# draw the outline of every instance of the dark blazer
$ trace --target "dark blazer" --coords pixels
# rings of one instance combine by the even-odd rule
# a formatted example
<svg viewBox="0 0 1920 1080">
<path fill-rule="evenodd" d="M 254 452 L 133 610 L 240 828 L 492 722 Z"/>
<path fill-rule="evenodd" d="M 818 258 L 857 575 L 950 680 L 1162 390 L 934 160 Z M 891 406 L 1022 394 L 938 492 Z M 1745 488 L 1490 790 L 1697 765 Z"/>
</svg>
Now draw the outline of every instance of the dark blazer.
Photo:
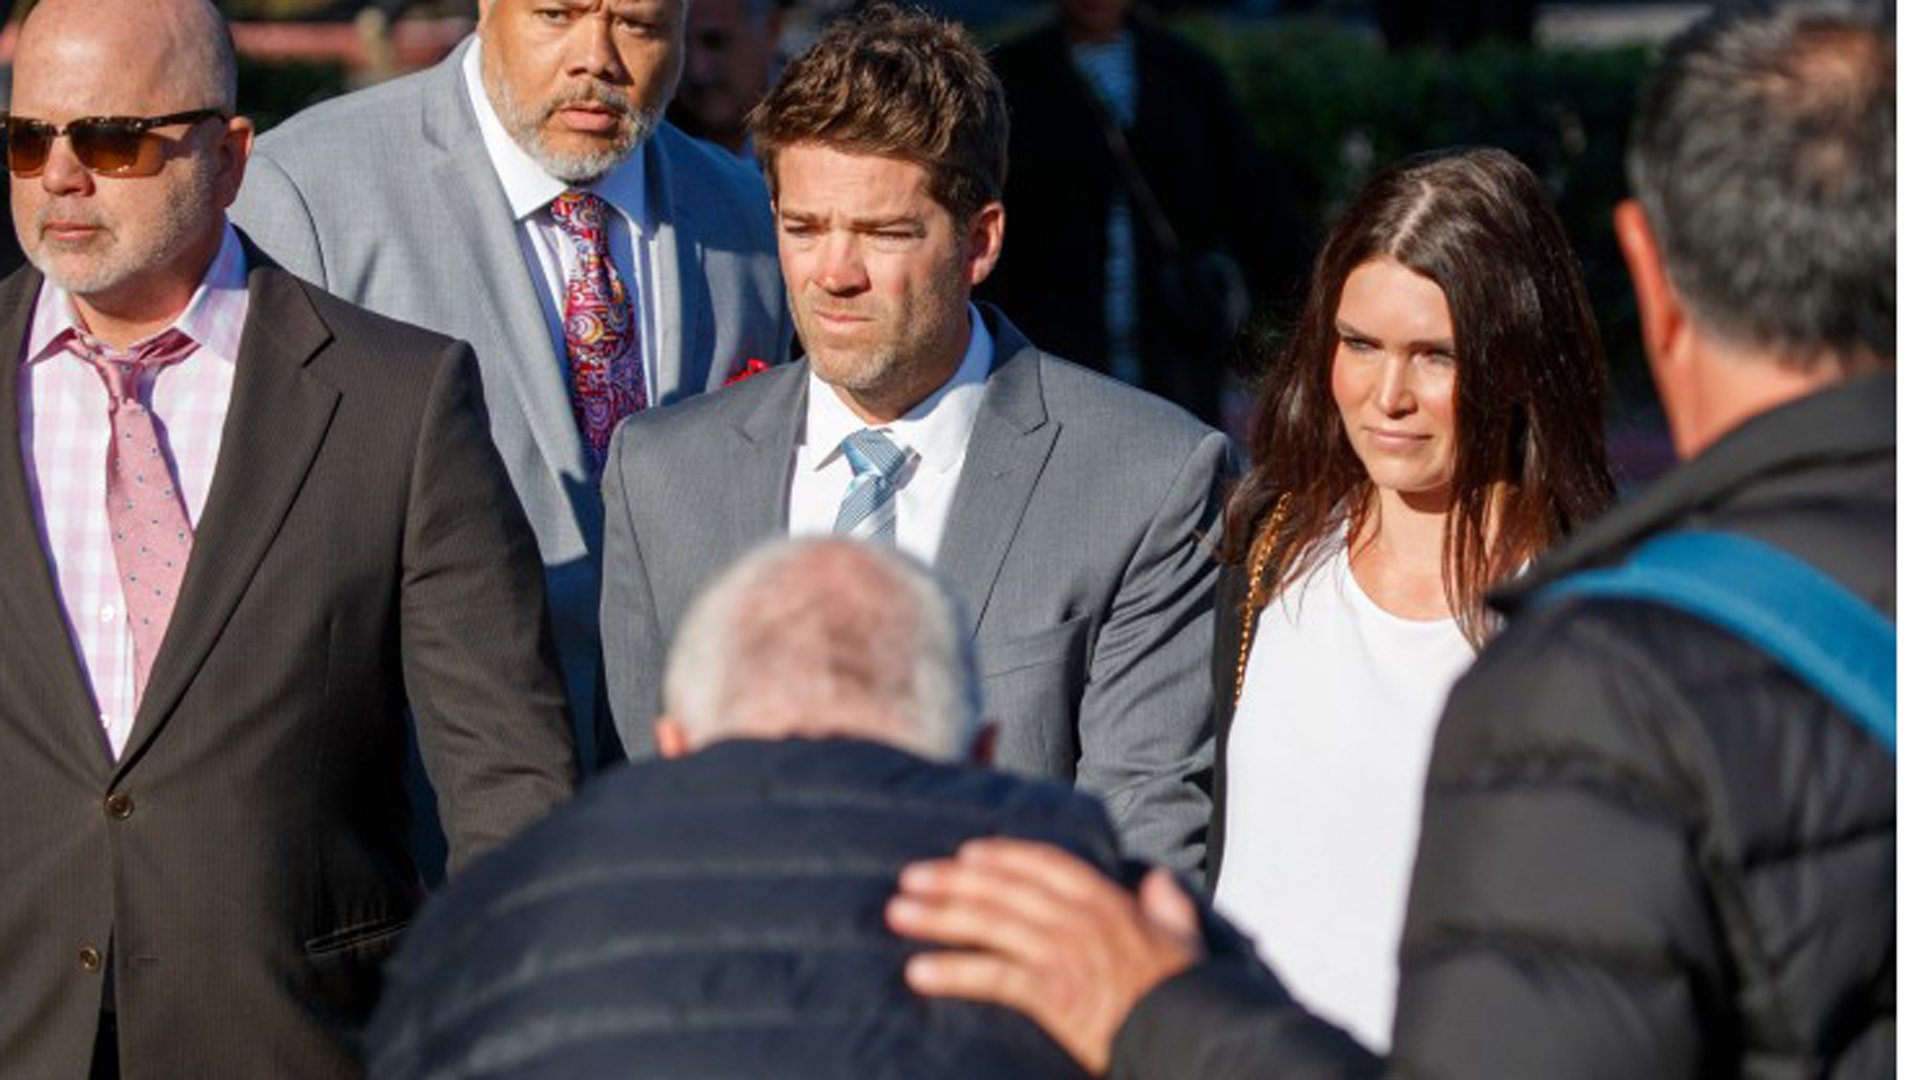
<svg viewBox="0 0 1920 1080">
<path fill-rule="evenodd" d="M 955 587 L 975 637 L 988 716 L 999 723 L 996 763 L 1019 772 L 1063 780 L 1104 799 L 1131 854 L 1193 872 L 1199 865 L 1209 805 L 1207 779 L 1214 755 L 1207 732 L 1207 655 L 1215 565 L 1209 552 L 1227 460 L 1227 440 L 1175 407 L 1037 350 L 1000 312 L 981 309 L 995 353 L 934 565 Z M 754 543 L 784 534 L 793 454 L 805 417 L 809 369 L 785 364 L 723 391 L 630 419 L 618 429 L 606 476 L 607 531 L 602 612 L 612 710 L 631 755 L 651 754 L 649 723 L 660 711 L 666 646 L 699 589 Z"/>
<path fill-rule="evenodd" d="M 423 896 L 408 849 L 407 710 L 410 706 L 457 862 L 510 837 L 570 794 L 576 776 L 565 698 L 544 615 L 539 554 L 488 436 L 468 346 L 349 306 L 281 271 L 248 245 L 250 301 L 218 463 L 175 612 L 121 758 L 110 759 L 45 556 L 21 446 L 16 378 L 0 379 L 0 593 L 0 886 L 0 1072 L 25 1078 L 86 1076 L 103 995 L 102 953 L 111 963 L 125 1076 L 350 1077 L 361 1071 L 356 1039 L 379 991 L 380 969 Z M 0 355 L 18 359 L 42 278 L 29 268 L 0 283 Z"/>
</svg>

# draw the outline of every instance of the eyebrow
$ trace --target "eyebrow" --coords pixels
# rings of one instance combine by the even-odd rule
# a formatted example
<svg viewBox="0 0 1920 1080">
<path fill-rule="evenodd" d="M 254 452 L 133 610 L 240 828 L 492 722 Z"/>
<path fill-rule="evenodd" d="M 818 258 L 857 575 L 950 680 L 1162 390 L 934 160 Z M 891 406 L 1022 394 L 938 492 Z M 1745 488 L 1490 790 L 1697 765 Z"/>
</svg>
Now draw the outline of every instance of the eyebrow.
<svg viewBox="0 0 1920 1080">
<path fill-rule="evenodd" d="M 856 230 L 869 231 L 908 227 L 917 233 L 924 231 L 924 222 L 916 215 L 908 213 L 899 214 L 856 217 L 852 219 L 851 224 Z"/>
<path fill-rule="evenodd" d="M 925 229 L 924 222 L 916 215 L 908 213 L 852 217 L 849 226 L 856 231 L 875 231 L 909 226 L 917 233 L 923 233 Z M 780 219 L 803 223 L 816 223 L 828 219 L 829 214 L 796 209 L 782 208 L 779 213 Z"/>
<path fill-rule="evenodd" d="M 1454 340 L 1450 337 L 1430 340 L 1417 340 L 1408 344 L 1417 351 L 1452 353 L 1456 352 Z M 1335 326 L 1337 334 L 1342 337 L 1349 337 L 1373 344 L 1380 344 L 1380 339 L 1376 336 L 1361 330 L 1336 317 Z"/>
</svg>

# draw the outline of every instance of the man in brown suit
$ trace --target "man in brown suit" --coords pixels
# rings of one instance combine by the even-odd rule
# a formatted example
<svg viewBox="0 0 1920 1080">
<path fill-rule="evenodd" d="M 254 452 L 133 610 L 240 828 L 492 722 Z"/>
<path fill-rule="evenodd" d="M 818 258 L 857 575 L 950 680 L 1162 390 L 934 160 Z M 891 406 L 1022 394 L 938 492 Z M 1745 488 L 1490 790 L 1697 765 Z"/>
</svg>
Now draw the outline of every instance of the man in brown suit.
<svg viewBox="0 0 1920 1080">
<path fill-rule="evenodd" d="M 423 896 L 407 843 L 407 708 L 451 839 L 454 865 L 514 834 L 571 793 L 577 771 L 543 603 L 539 554 L 487 434 L 469 347 L 347 306 L 277 269 L 225 222 L 251 147 L 251 124 L 235 116 L 232 44 L 205 0 L 43 0 L 20 34 L 6 144 L 15 222 L 33 265 L 0 283 L 0 345 L 15 357 L 16 375 L 0 382 L 0 627 L 0 1071 L 10 1076 L 356 1076 L 357 1036 L 379 990 L 380 968 Z"/>
</svg>

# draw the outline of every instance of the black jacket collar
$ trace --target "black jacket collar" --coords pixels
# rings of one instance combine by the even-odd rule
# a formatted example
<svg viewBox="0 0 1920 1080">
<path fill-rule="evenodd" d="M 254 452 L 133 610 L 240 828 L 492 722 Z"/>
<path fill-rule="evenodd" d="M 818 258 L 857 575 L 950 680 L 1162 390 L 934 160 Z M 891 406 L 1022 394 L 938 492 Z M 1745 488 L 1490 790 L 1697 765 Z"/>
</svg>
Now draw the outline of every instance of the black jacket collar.
<svg viewBox="0 0 1920 1080">
<path fill-rule="evenodd" d="M 1643 539 L 1720 504 L 1750 486 L 1774 476 L 1809 467 L 1893 455 L 1896 437 L 1895 385 L 1893 373 L 1878 373 L 1848 380 L 1749 419 L 1627 503 L 1599 519 L 1539 559 L 1532 570 L 1516 582 L 1491 594 L 1488 602 L 1497 610 L 1512 611 L 1533 591 L 1575 570 L 1616 561 Z"/>
</svg>

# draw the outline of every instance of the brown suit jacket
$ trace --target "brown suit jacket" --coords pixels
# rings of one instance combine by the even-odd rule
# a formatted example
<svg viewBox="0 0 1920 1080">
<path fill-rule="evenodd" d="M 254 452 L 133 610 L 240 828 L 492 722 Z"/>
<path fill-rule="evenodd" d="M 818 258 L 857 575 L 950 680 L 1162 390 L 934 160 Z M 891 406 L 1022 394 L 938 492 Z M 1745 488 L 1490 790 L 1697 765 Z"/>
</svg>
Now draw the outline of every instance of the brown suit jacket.
<svg viewBox="0 0 1920 1080">
<path fill-rule="evenodd" d="M 125 1076 L 321 1077 L 359 1074 L 357 1035 L 378 994 L 381 967 L 423 896 L 408 846 L 407 711 L 410 705 L 456 863 L 512 835 L 569 795 L 577 778 L 565 702 L 544 612 L 540 556 L 488 436 L 472 354 L 467 345 L 364 312 L 302 283 L 248 247 L 250 303 L 219 460 L 174 615 L 121 759 L 110 760 L 49 568 L 21 449 L 17 376 L 0 384 L 0 856 L 0 1075 L 31 1077 L 85 1076 L 102 1001 L 104 953 L 112 969 Z M 29 268 L 0 282 L 0 355 L 17 360 L 42 278 Z"/>
</svg>

